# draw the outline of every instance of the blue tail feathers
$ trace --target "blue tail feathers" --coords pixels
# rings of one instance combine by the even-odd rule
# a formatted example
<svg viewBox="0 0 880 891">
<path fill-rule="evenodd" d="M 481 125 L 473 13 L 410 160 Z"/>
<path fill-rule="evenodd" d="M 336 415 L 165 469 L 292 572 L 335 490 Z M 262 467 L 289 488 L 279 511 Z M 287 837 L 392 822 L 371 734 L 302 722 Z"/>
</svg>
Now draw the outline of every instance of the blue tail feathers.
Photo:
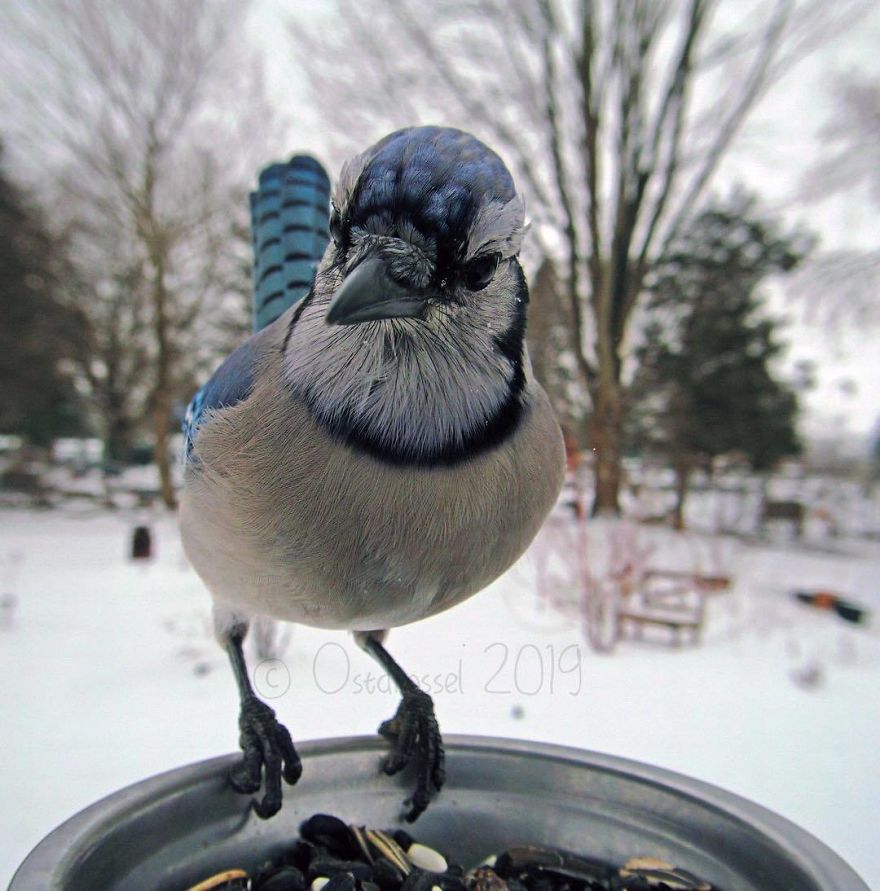
<svg viewBox="0 0 880 891">
<path fill-rule="evenodd" d="M 322 165 L 312 157 L 296 154 L 289 162 L 272 164 L 260 173 L 257 191 L 251 193 L 250 200 L 254 256 L 253 279 L 254 290 L 253 311 L 254 332 L 263 329 L 307 294 L 313 283 L 317 266 L 329 241 L 329 218 L 330 180 Z"/>
<path fill-rule="evenodd" d="M 289 162 L 272 164 L 260 173 L 257 190 L 250 194 L 253 251 L 253 328 L 256 333 L 272 323 L 291 306 L 306 296 L 314 281 L 316 270 L 329 241 L 330 180 L 322 165 L 310 156 L 296 155 Z M 190 401 L 182 426 L 185 437 L 184 458 L 189 456 L 197 436 L 198 428 L 206 412 L 235 405 L 251 393 L 254 355 L 253 341 L 249 340 L 228 357 Z"/>
</svg>

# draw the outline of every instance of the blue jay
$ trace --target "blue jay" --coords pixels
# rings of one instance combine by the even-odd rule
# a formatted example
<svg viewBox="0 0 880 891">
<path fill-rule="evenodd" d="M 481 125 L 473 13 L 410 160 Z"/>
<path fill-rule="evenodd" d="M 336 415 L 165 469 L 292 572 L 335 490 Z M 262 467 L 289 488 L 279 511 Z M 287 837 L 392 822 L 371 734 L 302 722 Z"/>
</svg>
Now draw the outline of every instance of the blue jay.
<svg viewBox="0 0 880 891">
<path fill-rule="evenodd" d="M 352 632 L 357 642 L 386 669 L 403 697 L 395 714 L 378 729 L 392 746 L 383 768 L 390 775 L 413 763 L 417 781 L 406 819 L 415 820 L 444 782 L 444 748 L 431 701 L 384 648 L 388 630 L 444 611 L 483 589 L 516 561 L 532 540 L 557 497 L 564 477 L 564 442 L 547 397 L 532 375 L 524 338 L 528 290 L 518 256 L 524 232 L 524 204 L 502 159 L 472 135 L 451 128 L 421 127 L 395 131 L 344 165 L 333 195 L 326 251 L 325 186 L 318 163 L 306 158 L 268 169 L 253 200 L 257 332 L 225 361 L 192 402 L 186 423 L 187 453 L 179 520 L 186 554 L 212 594 L 216 635 L 228 652 L 239 688 L 242 761 L 230 774 L 235 789 L 250 794 L 266 790 L 252 805 L 259 816 L 268 818 L 281 807 L 281 780 L 295 784 L 302 768 L 289 732 L 253 692 L 241 646 L 250 622 L 257 616 Z M 275 311 L 298 296 L 308 292 L 273 320 Z"/>
</svg>

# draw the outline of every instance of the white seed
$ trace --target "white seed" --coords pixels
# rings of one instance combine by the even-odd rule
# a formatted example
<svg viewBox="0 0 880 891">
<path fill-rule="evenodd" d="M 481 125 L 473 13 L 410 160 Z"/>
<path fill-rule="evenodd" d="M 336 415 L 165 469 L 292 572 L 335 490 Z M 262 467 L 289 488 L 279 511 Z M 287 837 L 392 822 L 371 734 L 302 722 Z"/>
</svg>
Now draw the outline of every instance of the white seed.
<svg viewBox="0 0 880 891">
<path fill-rule="evenodd" d="M 431 872 L 441 873 L 446 871 L 447 867 L 447 862 L 438 852 L 426 846 L 419 843 L 413 843 L 407 851 L 407 857 L 413 865 L 421 869 Z"/>
<path fill-rule="evenodd" d="M 629 859 L 623 867 L 624 870 L 673 870 L 675 867 L 670 863 L 652 856 L 637 856 Z"/>
<path fill-rule="evenodd" d="M 482 866 L 487 866 L 491 868 L 495 866 L 497 862 L 497 855 L 491 854 L 484 859 L 479 865 Z"/>
<path fill-rule="evenodd" d="M 317 876 L 312 882 L 310 886 L 310 891 L 319 891 L 329 882 L 329 878 L 322 876 Z"/>
</svg>

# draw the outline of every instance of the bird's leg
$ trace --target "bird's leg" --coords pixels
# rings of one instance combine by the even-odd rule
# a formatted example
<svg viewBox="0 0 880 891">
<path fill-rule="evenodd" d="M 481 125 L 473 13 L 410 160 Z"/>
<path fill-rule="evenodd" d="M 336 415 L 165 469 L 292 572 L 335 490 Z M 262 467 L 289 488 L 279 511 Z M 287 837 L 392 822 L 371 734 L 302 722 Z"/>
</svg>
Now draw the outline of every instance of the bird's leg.
<svg viewBox="0 0 880 891">
<path fill-rule="evenodd" d="M 265 820 L 280 811 L 282 800 L 281 779 L 292 785 L 296 783 L 302 772 L 301 762 L 289 732 L 277 719 L 273 710 L 256 696 L 248 676 L 242 645 L 247 629 L 245 624 L 236 624 L 229 633 L 226 646 L 238 687 L 241 706 L 239 721 L 240 734 L 239 743 L 243 753 L 243 760 L 230 771 L 230 782 L 237 791 L 250 794 L 259 791 L 265 767 L 265 793 L 263 798 L 252 802 L 254 812 Z"/>
<path fill-rule="evenodd" d="M 417 769 L 417 784 L 413 797 L 406 802 L 410 807 L 405 820 L 413 823 L 429 804 L 432 787 L 439 792 L 445 780 L 445 756 L 443 742 L 435 715 L 432 698 L 418 686 L 398 665 L 384 647 L 380 638 L 371 633 L 357 635 L 358 641 L 386 670 L 402 694 L 402 700 L 394 716 L 380 725 L 378 732 L 392 744 L 392 750 L 385 760 L 383 767 L 386 774 L 393 775 L 402 770 L 411 760 L 415 760 Z"/>
</svg>

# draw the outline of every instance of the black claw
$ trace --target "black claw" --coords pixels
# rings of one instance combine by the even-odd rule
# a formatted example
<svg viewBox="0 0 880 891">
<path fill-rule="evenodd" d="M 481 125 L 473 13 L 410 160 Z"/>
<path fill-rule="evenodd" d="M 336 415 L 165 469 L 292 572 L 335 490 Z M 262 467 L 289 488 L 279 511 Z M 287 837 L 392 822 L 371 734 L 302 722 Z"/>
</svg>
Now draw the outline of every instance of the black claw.
<svg viewBox="0 0 880 891">
<path fill-rule="evenodd" d="M 394 718 L 385 721 L 378 727 L 378 733 L 384 738 L 390 742 L 396 742 L 398 735 L 398 728 Z"/>
<path fill-rule="evenodd" d="M 417 783 L 413 796 L 404 803 L 410 807 L 404 818 L 409 822 L 414 822 L 428 806 L 432 790 L 440 791 L 445 779 L 445 755 L 442 740 L 431 697 L 420 689 L 406 690 L 396 714 L 379 726 L 379 733 L 392 743 L 392 749 L 382 765 L 385 774 L 392 775 L 404 769 L 411 761 L 415 762 L 417 770 Z"/>
<path fill-rule="evenodd" d="M 266 820 L 279 811 L 282 803 L 282 777 L 290 785 L 295 784 L 302 772 L 302 766 L 289 732 L 277 719 L 273 710 L 254 696 L 244 701 L 239 719 L 240 733 L 240 744 L 244 759 L 230 770 L 229 779 L 235 791 L 251 795 L 259 790 L 261 781 L 265 780 L 265 792 L 262 801 L 255 800 L 251 804 L 256 815 Z"/>
<path fill-rule="evenodd" d="M 280 811 L 282 802 L 279 788 L 277 795 L 267 790 L 262 800 L 253 799 L 251 803 L 252 809 L 257 816 L 262 819 L 269 819 Z"/>
<path fill-rule="evenodd" d="M 229 774 L 229 779 L 231 784 L 236 791 L 243 794 L 251 794 L 259 790 L 260 784 L 260 769 L 258 761 L 256 764 L 256 777 L 246 760 L 231 768 Z"/>
<path fill-rule="evenodd" d="M 278 724 L 276 739 L 281 752 L 284 766 L 283 775 L 285 781 L 290 785 L 294 785 L 302 775 L 302 765 L 289 732 L 284 725 Z"/>
<path fill-rule="evenodd" d="M 446 777 L 445 764 L 445 754 L 441 751 L 432 772 L 432 782 L 437 790 L 441 789 L 445 782 Z M 441 740 L 441 747 L 442 745 L 442 738 Z"/>
</svg>

